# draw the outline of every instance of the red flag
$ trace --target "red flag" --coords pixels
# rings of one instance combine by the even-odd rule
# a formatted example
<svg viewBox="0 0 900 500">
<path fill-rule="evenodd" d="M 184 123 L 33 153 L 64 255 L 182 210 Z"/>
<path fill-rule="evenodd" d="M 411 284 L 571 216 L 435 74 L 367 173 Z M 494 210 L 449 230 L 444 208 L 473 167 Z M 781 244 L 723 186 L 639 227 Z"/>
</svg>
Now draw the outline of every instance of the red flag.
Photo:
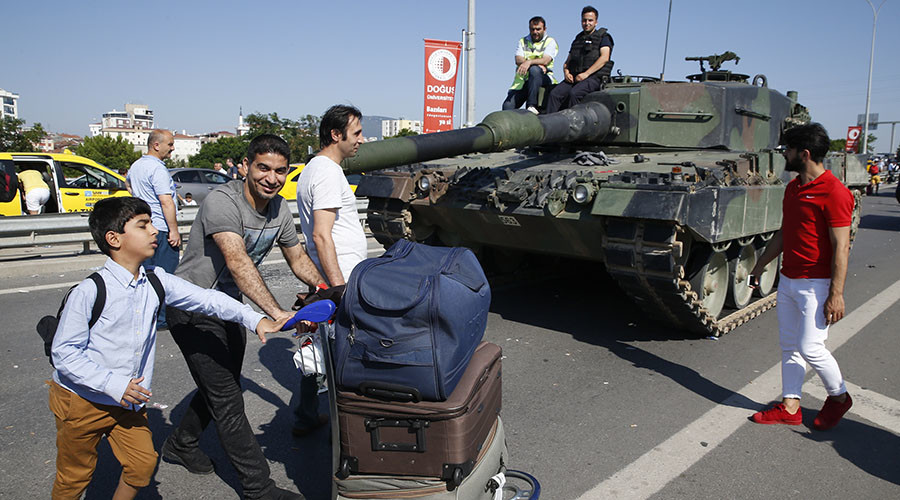
<svg viewBox="0 0 900 500">
<path fill-rule="evenodd" d="M 462 45 L 460 42 L 425 39 L 425 87 L 423 133 L 429 133 L 449 130 L 453 129 L 453 115 L 458 63 Z"/>
</svg>

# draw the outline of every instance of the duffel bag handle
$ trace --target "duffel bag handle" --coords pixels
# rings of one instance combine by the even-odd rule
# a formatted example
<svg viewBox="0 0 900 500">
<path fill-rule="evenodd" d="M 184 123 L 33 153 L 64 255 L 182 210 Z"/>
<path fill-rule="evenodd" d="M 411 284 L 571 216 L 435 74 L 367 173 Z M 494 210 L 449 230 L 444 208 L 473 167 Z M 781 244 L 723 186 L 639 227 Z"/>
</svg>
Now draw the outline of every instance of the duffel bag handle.
<svg viewBox="0 0 900 500">
<path fill-rule="evenodd" d="M 384 400 L 402 402 L 410 402 L 419 403 L 422 399 L 419 390 L 414 388 L 397 384 L 370 381 L 359 384 L 358 389 L 361 394 L 365 396 Z"/>
</svg>

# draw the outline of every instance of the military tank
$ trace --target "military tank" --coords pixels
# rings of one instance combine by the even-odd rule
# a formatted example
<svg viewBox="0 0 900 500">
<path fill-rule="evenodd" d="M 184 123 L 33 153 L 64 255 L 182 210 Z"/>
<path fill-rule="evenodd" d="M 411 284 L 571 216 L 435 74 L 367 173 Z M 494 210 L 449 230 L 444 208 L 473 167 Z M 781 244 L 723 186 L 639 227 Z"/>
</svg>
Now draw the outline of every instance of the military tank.
<svg viewBox="0 0 900 500">
<path fill-rule="evenodd" d="M 600 261 L 622 289 L 656 320 L 704 335 L 722 335 L 774 306 L 778 260 L 767 266 L 756 292 L 747 286 L 748 275 L 767 242 L 780 227 L 783 191 L 792 175 L 784 172 L 784 159 L 777 147 L 783 130 L 811 119 L 795 92 L 780 93 L 768 87 L 765 75 L 748 76 L 721 69 L 722 62 L 738 59 L 734 53 L 690 58 L 700 62 L 701 71 L 678 83 L 650 77 L 618 75 L 602 90 L 587 95 L 579 105 L 556 113 L 538 115 L 522 110 L 492 112 L 476 127 L 362 144 L 357 155 L 343 163 L 346 173 L 365 172 L 355 194 L 368 197 L 367 222 L 376 239 L 386 247 L 401 238 L 428 243 L 472 247 L 484 258 L 509 267 L 522 252 Z M 832 154 L 825 163 L 845 182 L 858 169 L 858 157 Z M 858 202 L 853 220 L 858 224 Z"/>
</svg>

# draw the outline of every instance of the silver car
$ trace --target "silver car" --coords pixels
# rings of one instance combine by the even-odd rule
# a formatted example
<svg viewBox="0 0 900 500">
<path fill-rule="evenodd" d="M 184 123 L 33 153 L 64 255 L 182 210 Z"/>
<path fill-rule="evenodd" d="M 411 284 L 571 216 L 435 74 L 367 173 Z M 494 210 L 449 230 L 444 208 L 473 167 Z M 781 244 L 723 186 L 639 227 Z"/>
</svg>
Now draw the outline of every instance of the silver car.
<svg viewBox="0 0 900 500">
<path fill-rule="evenodd" d="M 194 200 L 200 205 L 208 193 L 220 185 L 232 180 L 224 172 L 220 172 L 210 169 L 188 168 L 174 168 L 169 170 L 170 175 L 175 182 L 176 186 L 176 192 L 178 196 L 178 207 L 182 205 L 182 200 L 189 192 Z"/>
</svg>

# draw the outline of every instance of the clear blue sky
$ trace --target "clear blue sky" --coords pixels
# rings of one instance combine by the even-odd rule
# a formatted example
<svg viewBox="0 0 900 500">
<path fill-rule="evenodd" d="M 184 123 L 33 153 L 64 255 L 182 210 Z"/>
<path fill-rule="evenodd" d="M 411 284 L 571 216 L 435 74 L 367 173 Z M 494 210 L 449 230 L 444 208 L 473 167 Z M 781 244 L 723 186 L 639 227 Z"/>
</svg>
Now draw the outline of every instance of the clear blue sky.
<svg viewBox="0 0 900 500">
<path fill-rule="evenodd" d="M 39 122 L 52 131 L 87 134 L 87 125 L 112 108 L 123 109 L 126 102 L 147 103 L 155 113 L 158 126 L 196 133 L 234 129 L 239 105 L 245 112 L 276 112 L 289 118 L 321 113 L 332 103 L 352 103 L 366 114 L 422 119 L 424 38 L 459 40 L 467 18 L 466 0 L 370 1 L 301 1 L 278 2 L 182 1 L 5 2 L 0 33 L 0 87 L 20 94 L 20 116 L 30 123 Z M 749 74 L 766 73 L 770 86 L 781 91 L 796 90 L 815 120 L 823 122 L 833 138 L 842 137 L 864 109 L 873 13 L 865 0 L 674 0 L 666 76 L 677 80 L 697 70 L 697 64 L 684 62 L 684 57 L 734 51 L 742 58 L 735 70 Z M 476 1 L 477 65 L 476 120 L 499 108 L 512 79 L 515 40 L 527 32 L 527 18 L 542 14 L 564 53 L 580 28 L 579 15 L 586 1 Z M 615 39 L 614 66 L 627 74 L 658 75 L 661 70 L 668 0 L 632 0 L 616 2 L 592 2 L 600 11 L 600 25 L 608 28 Z M 871 108 L 884 120 L 900 120 L 900 0 L 888 0 L 879 14 Z M 878 151 L 888 149 L 890 126 L 876 131 Z"/>
</svg>

